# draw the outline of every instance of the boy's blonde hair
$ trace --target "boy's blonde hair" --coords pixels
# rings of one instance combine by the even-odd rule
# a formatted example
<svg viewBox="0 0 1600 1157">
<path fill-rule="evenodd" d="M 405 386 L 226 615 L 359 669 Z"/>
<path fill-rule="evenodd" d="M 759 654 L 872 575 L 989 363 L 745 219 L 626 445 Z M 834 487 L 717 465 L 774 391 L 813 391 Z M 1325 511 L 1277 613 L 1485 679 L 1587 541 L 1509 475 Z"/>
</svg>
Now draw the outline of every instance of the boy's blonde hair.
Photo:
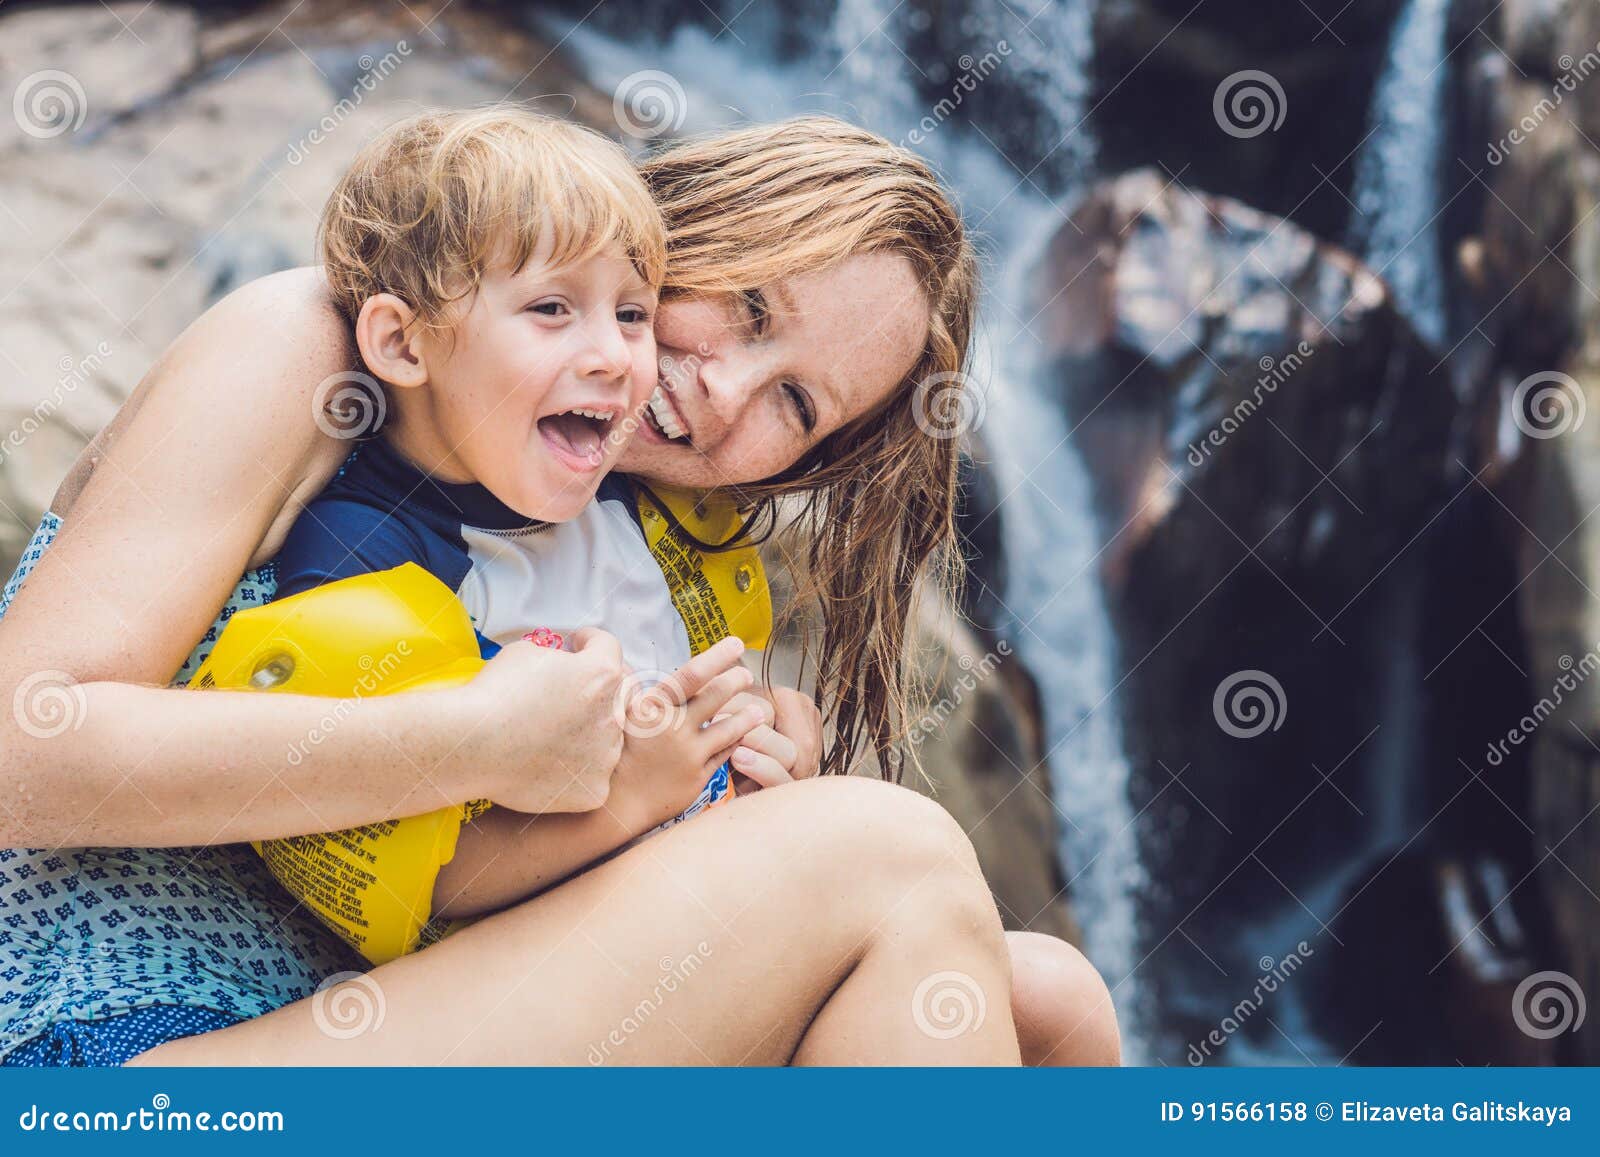
<svg viewBox="0 0 1600 1157">
<path fill-rule="evenodd" d="M 906 730 L 922 711 L 929 690 L 916 682 L 909 621 L 923 580 L 948 597 L 958 592 L 964 574 L 954 523 L 961 441 L 930 408 L 930 397 L 958 411 L 975 323 L 978 276 L 975 256 L 956 204 L 926 161 L 880 136 L 829 116 L 806 116 L 671 144 L 641 167 L 667 222 L 669 250 L 666 299 L 739 293 L 837 264 L 859 253 L 893 253 L 906 259 L 916 275 L 928 314 L 928 336 L 917 362 L 883 404 L 823 439 L 795 466 L 759 484 L 735 488 L 755 513 L 746 528 L 758 538 L 771 527 L 777 501 L 799 495 L 800 540 L 807 544 L 805 593 L 815 597 L 823 620 L 817 659 L 817 698 L 833 731 L 822 770 L 845 773 L 862 747 L 872 747 L 886 776 L 898 779 L 903 759 L 917 761 Z M 785 621 L 799 620 L 794 606 Z"/>
<path fill-rule="evenodd" d="M 660 286 L 665 265 L 665 237 L 660 213 L 631 160 L 618 145 L 590 129 L 507 104 L 468 111 L 422 113 L 390 126 L 361 150 L 328 199 L 317 234 L 321 258 L 335 302 L 353 322 L 368 298 L 387 292 L 408 303 L 422 325 L 440 327 L 449 304 L 473 294 L 490 268 L 522 269 L 547 230 L 554 243 L 553 261 L 560 265 L 584 260 L 618 244 L 648 284 Z"/>
</svg>

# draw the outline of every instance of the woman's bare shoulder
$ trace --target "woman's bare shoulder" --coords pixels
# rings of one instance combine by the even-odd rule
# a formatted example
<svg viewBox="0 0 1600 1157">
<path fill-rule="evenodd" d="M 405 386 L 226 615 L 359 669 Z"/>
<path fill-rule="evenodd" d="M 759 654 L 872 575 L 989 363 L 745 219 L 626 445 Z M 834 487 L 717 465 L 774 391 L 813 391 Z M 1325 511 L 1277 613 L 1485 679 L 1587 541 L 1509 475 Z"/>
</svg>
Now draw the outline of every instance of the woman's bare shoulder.
<svg viewBox="0 0 1600 1157">
<path fill-rule="evenodd" d="M 213 438 L 266 458 L 270 467 L 319 483 L 338 460 L 340 448 L 319 432 L 311 417 L 315 393 L 329 376 L 352 368 L 357 356 L 349 328 L 332 303 L 319 268 L 303 267 L 268 275 L 249 282 L 212 305 L 171 342 L 109 424 L 86 447 L 59 489 L 51 508 L 64 516 L 101 462 L 149 410 L 162 431 L 201 422 Z"/>
</svg>

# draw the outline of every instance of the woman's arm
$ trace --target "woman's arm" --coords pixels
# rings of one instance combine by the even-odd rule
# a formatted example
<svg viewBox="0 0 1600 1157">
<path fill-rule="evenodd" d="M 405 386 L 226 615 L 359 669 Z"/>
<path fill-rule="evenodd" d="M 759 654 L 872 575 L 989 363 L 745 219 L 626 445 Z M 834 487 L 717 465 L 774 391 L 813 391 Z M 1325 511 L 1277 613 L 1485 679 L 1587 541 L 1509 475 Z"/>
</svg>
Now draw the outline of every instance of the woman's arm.
<svg viewBox="0 0 1600 1157">
<path fill-rule="evenodd" d="M 351 365 L 350 341 L 312 270 L 263 278 L 218 303 L 181 336 L 138 388 L 129 410 L 94 448 L 86 481 L 63 489 L 70 515 L 0 626 L 0 714 L 0 845 L 160 845 L 219 842 L 331 830 L 482 796 L 528 811 L 582 808 L 602 799 L 620 737 L 606 733 L 614 662 L 609 651 L 543 658 L 520 646 L 466 690 L 364 700 L 303 759 L 291 765 L 286 758 L 327 713 L 323 700 L 283 695 L 197 693 L 140 684 L 165 684 L 209 625 L 248 564 L 271 556 L 303 504 L 319 490 L 351 447 L 319 430 L 312 411 L 321 383 Z M 576 680 L 569 709 L 593 734 L 556 749 L 555 760 L 528 764 L 534 748 L 514 729 L 515 712 L 550 711 L 552 674 Z M 29 727 L 28 697 L 52 688 L 69 726 Z M 577 660 L 557 670 L 548 659 Z"/>
</svg>

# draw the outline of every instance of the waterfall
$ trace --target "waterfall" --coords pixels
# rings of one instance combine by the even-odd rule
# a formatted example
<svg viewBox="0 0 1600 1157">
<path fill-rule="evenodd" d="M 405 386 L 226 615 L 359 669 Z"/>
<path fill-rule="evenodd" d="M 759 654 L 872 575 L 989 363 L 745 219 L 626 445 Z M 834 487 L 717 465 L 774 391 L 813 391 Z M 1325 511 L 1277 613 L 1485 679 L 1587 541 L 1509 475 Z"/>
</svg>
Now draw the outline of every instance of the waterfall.
<svg viewBox="0 0 1600 1157">
<path fill-rule="evenodd" d="M 1369 136 L 1357 163 L 1351 231 L 1354 246 L 1392 286 L 1398 307 L 1426 340 L 1439 347 L 1448 345 L 1444 266 L 1438 217 L 1442 211 L 1440 167 L 1444 152 L 1441 134 L 1449 121 L 1443 104 L 1447 74 L 1449 0 L 1410 0 L 1393 29 L 1383 72 L 1373 98 Z"/>
</svg>

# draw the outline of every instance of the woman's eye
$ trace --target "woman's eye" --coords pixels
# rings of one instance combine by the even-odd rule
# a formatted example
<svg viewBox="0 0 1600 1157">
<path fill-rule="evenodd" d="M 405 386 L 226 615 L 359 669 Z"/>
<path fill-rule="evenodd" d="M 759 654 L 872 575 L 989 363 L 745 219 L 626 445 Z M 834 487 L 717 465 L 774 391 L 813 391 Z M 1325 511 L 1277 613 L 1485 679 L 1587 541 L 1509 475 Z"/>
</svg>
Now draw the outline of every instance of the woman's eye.
<svg viewBox="0 0 1600 1157">
<path fill-rule="evenodd" d="M 760 334 L 765 330 L 769 317 L 769 311 L 764 295 L 758 290 L 747 290 L 741 296 L 752 328 L 755 333 Z"/>
<path fill-rule="evenodd" d="M 814 429 L 816 422 L 815 414 L 812 410 L 809 397 L 800 387 L 790 383 L 785 383 L 783 389 L 788 399 L 794 407 L 805 431 L 809 434 Z"/>
</svg>

